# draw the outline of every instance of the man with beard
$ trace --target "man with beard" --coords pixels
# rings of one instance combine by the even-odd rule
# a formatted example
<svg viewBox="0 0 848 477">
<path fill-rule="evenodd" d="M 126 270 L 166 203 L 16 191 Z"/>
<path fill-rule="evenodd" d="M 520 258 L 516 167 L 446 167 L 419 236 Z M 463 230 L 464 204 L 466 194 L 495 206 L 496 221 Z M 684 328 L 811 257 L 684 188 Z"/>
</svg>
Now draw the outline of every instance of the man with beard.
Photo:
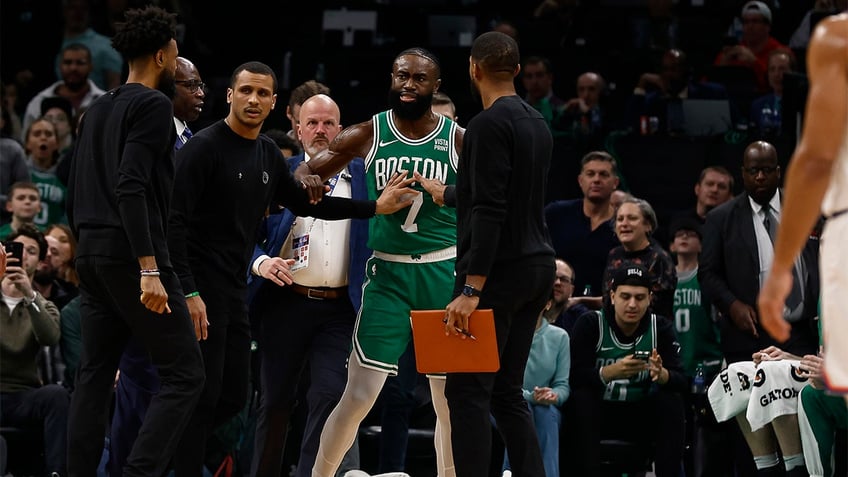
<svg viewBox="0 0 848 477">
<path fill-rule="evenodd" d="M 461 156 L 456 188 L 458 249 L 453 300 L 445 308 L 445 332 L 455 335 L 469 328 L 470 315 L 477 309 L 493 309 L 500 367 L 496 373 L 448 373 L 445 390 L 449 406 L 456 474 L 465 477 L 488 476 L 492 436 L 489 424 L 492 417 L 504 443 L 515 476 L 543 476 L 545 472 L 533 420 L 522 393 L 525 370 L 538 318 L 550 296 L 555 275 L 555 258 L 543 215 L 546 182 L 550 167 L 553 139 L 542 115 L 515 94 L 514 79 L 520 70 L 518 46 L 514 39 L 500 32 L 487 32 L 477 37 L 472 44 L 469 60 L 469 73 L 473 94 L 482 102 L 483 110 L 469 121 Z"/>
<path fill-rule="evenodd" d="M 590 311 L 590 309 L 572 298 L 574 292 L 575 274 L 572 266 L 566 261 L 561 258 L 556 258 L 555 262 L 556 266 L 556 275 L 553 287 L 553 305 L 543 313 L 548 320 L 553 324 L 566 330 L 570 336 L 574 325 L 579 317 L 583 314 Z"/>
<path fill-rule="evenodd" d="M 109 467 L 111 475 L 120 475 L 129 455 L 151 400 L 159 388 L 158 376 L 145 348 L 137 338 L 132 338 L 127 345 L 119 365 L 120 375 L 115 387 L 114 407 L 111 422 L 109 453 Z M 176 86 L 172 100 L 174 112 L 173 121 L 176 127 L 177 137 L 174 143 L 174 151 L 179 150 L 192 135 L 187 123 L 197 120 L 202 111 L 205 95 L 205 86 L 196 66 L 190 60 L 178 56 L 174 79 Z"/>
<path fill-rule="evenodd" d="M 444 308 L 450 300 L 453 286 L 456 251 L 456 217 L 454 208 L 437 206 L 428 192 L 417 195 L 410 210 L 378 217 L 371 222 L 368 245 L 374 252 L 366 265 L 362 304 L 355 327 L 352 350 L 348 363 L 348 382 L 340 402 L 331 413 L 322 431 L 318 453 L 312 476 L 327 477 L 334 475 L 344 455 L 353 442 L 360 424 L 374 404 L 388 376 L 397 374 L 399 358 L 411 339 L 410 310 Z M 439 62 L 432 53 L 422 48 L 411 48 L 400 53 L 393 62 L 389 95 L 390 109 L 376 114 L 369 120 L 344 129 L 325 151 L 298 166 L 296 177 L 312 172 L 325 180 L 333 176 L 357 156 L 365 159 L 369 195 L 373 198 L 385 188 L 388 180 L 397 173 L 443 184 L 454 184 L 463 131 L 455 122 L 431 111 L 432 97 L 441 84 Z M 455 477 L 451 448 L 449 415 L 444 393 L 444 376 L 428 376 L 436 418 L 435 440 L 438 476 Z"/>
<path fill-rule="evenodd" d="M 82 349 L 68 427 L 68 476 L 95 476 L 101 457 L 113 385 L 121 353 L 132 335 L 142 342 L 157 369 L 161 384 L 160 391 L 152 400 L 123 473 L 128 476 L 163 475 L 200 394 L 205 380 L 202 359 L 179 281 L 172 268 L 166 240 L 167 222 L 175 169 L 173 147 L 176 138 L 172 102 L 177 55 L 176 16 L 160 8 L 152 6 L 128 10 L 111 43 L 127 59 L 129 67 L 127 82 L 92 102 L 81 123 L 69 179 L 68 218 L 78 240 L 76 266 L 81 281 Z"/>
<path fill-rule="evenodd" d="M 60 311 L 75 297 L 78 295 L 78 289 L 72 284 L 62 279 L 58 275 L 58 270 L 53 264 L 51 259 L 58 254 L 59 239 L 46 234 L 45 239 L 47 243 L 46 258 L 38 263 L 33 279 L 33 287 L 43 296 L 54 303 Z"/>
<path fill-rule="evenodd" d="M 78 43 L 70 43 L 62 49 L 61 58 L 58 64 L 62 79 L 58 81 L 36 94 L 29 102 L 26 107 L 22 123 L 22 133 L 25 134 L 32 122 L 41 116 L 41 104 L 45 98 L 57 96 L 67 99 L 72 104 L 74 115 L 86 108 L 97 98 L 106 92 L 97 86 L 89 77 L 93 68 L 90 50 L 85 45 Z M 22 142 L 26 142 L 26 137 L 21 137 Z"/>
<path fill-rule="evenodd" d="M 373 200 L 354 200 L 330 195 L 333 186 L 323 186 L 315 176 L 307 179 L 327 195 L 312 205 L 304 184 L 296 183 L 279 149 L 273 141 L 260 133 L 265 120 L 276 105 L 277 78 L 272 69 L 264 63 L 253 61 L 238 66 L 232 74 L 226 97 L 230 107 L 227 117 L 199 131 L 180 149 L 177 159 L 176 184 L 169 222 L 168 244 L 175 270 L 181 283 L 203 357 L 206 374 L 205 386 L 173 458 L 176 477 L 202 475 L 207 439 L 214 429 L 244 409 L 250 376 L 250 328 L 247 312 L 247 278 L 260 224 L 269 206 L 282 205 L 300 217 L 314 217 L 330 220 L 350 218 L 369 218 L 377 214 L 391 214 L 410 205 L 419 194 L 407 187 L 412 181 L 397 173 L 387 180 L 383 195 Z M 276 256 L 257 263 L 253 273 L 278 286 L 291 286 L 295 289 L 291 267 L 296 260 Z M 306 247 L 299 251 L 313 250 L 308 237 L 301 236 Z M 313 290 L 311 297 L 329 296 Z"/>
</svg>

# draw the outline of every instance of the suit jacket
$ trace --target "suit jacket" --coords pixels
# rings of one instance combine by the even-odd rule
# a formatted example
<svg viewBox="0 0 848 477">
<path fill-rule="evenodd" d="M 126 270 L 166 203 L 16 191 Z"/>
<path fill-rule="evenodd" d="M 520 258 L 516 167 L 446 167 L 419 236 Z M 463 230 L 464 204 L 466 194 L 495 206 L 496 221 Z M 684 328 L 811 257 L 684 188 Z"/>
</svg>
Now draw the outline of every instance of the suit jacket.
<svg viewBox="0 0 848 477">
<path fill-rule="evenodd" d="M 752 220 L 752 211 L 747 192 L 708 212 L 703 230 L 703 243 L 698 278 L 705 295 L 709 297 L 720 313 L 721 343 L 723 352 L 728 362 L 750 360 L 753 353 L 773 344 L 796 355 L 815 354 L 818 344 L 818 339 L 814 319 L 817 314 L 817 305 L 819 297 L 818 238 L 811 236 L 802 253 L 807 269 L 807 280 L 804 284 L 804 311 L 802 319 L 792 324 L 791 338 L 785 343 L 780 344 L 771 339 L 767 332 L 757 323 L 758 339 L 736 328 L 729 314 L 730 306 L 737 299 L 754 308 L 759 291 L 759 261 L 756 237 Z"/>
<path fill-rule="evenodd" d="M 361 301 L 362 286 L 365 275 L 365 265 L 372 252 L 367 246 L 369 219 L 352 219 L 350 235 L 350 260 L 348 276 L 349 297 L 354 307 L 358 311 Z M 251 261 L 251 265 L 260 255 L 278 256 L 283 245 L 290 231 L 296 217 L 290 210 L 286 209 L 279 213 L 269 215 L 262 222 L 258 233 L 257 242 L 261 244 L 256 246 Z M 356 158 L 347 165 L 351 176 L 352 199 L 368 200 L 364 161 L 360 158 Z M 248 284 L 248 303 L 251 304 L 262 286 L 266 284 L 267 280 L 249 273 Z M 292 173 L 305 158 L 302 153 L 287 159 Z M 278 286 L 268 282 L 268 286 Z"/>
</svg>

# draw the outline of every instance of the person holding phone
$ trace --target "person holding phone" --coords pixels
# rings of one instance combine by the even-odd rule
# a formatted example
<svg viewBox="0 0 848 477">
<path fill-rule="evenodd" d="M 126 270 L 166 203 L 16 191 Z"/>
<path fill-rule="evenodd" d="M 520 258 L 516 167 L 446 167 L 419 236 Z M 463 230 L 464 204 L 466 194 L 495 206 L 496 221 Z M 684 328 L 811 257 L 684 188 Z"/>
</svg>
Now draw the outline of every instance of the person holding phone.
<svg viewBox="0 0 848 477">
<path fill-rule="evenodd" d="M 44 259 L 47 249 L 47 244 L 42 233 L 33 224 L 23 224 L 0 249 L 5 249 L 1 256 L 8 262 L 0 283 L 0 369 L 0 426 L 40 426 L 43 430 L 44 467 L 45 475 L 66 475 L 66 435 L 70 395 L 62 385 L 50 383 L 43 384 L 38 371 L 38 358 L 43 347 L 57 344 L 60 337 L 59 312 L 55 305 L 33 289 L 32 280 L 38 262 Z"/>
<path fill-rule="evenodd" d="M 609 296 L 611 304 L 601 310 L 588 312 L 580 317 L 574 327 L 571 342 L 571 367 L 572 401 L 575 412 L 575 434 L 585 437 L 576 442 L 581 459 L 575 460 L 584 467 L 575 475 L 600 475 L 600 438 L 612 438 L 653 445 L 645 447 L 645 453 L 653 452 L 657 477 L 680 475 L 684 445 L 684 413 L 682 393 L 687 390 L 688 379 L 684 373 L 678 351 L 679 347 L 672 322 L 665 317 L 650 313 L 652 278 L 647 268 L 639 264 L 625 264 L 613 272 Z"/>
</svg>

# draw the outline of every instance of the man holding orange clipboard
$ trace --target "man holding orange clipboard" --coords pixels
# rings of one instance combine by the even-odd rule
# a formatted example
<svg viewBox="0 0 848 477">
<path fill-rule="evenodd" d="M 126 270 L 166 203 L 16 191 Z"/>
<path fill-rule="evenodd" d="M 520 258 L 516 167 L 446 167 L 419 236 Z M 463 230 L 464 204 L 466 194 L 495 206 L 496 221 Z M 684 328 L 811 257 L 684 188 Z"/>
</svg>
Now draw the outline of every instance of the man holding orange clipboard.
<svg viewBox="0 0 848 477">
<path fill-rule="evenodd" d="M 523 378 L 537 319 L 551 292 L 555 275 L 554 256 L 543 217 L 545 188 L 552 150 L 551 134 L 542 116 L 515 93 L 513 80 L 519 71 L 520 56 L 517 43 L 505 34 L 492 31 L 480 35 L 472 45 L 469 70 L 473 91 L 479 94 L 484 109 L 468 123 L 458 166 L 456 192 L 457 214 L 457 250 L 455 298 L 446 308 L 445 332 L 469 341 L 463 331 L 478 333 L 469 318 L 476 309 L 493 309 L 500 364 L 497 372 L 448 373 L 445 391 L 450 411 L 451 437 L 456 474 L 463 477 L 488 477 L 491 458 L 491 414 L 495 420 L 506 447 L 514 475 L 543 477 L 545 473 L 533 421 L 522 394 Z"/>
</svg>

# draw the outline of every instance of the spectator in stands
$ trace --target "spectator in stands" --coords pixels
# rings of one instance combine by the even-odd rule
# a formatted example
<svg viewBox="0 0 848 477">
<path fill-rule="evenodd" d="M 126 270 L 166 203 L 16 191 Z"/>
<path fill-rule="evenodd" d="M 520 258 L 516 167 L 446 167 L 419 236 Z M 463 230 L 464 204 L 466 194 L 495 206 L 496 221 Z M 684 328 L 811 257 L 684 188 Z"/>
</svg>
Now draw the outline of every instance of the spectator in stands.
<svg viewBox="0 0 848 477">
<path fill-rule="evenodd" d="M 33 280 L 33 287 L 42 295 L 54 303 L 61 312 L 68 303 L 79 294 L 78 286 L 79 282 L 73 264 L 73 259 L 76 247 L 76 241 L 68 226 L 64 224 L 52 224 L 45 230 L 45 238 L 47 245 L 47 251 L 45 259 L 39 262 Z"/>
<path fill-rule="evenodd" d="M 291 128 L 288 132 L 289 136 L 295 139 L 300 146 L 300 141 L 298 138 L 298 129 L 300 110 L 303 103 L 310 97 L 317 94 L 321 94 L 330 95 L 330 88 L 324 84 L 314 80 L 308 80 L 293 89 L 290 94 L 289 101 L 286 107 L 286 114 L 291 124 Z"/>
<path fill-rule="evenodd" d="M 782 118 L 783 78 L 785 73 L 796 71 L 796 61 L 794 53 L 787 48 L 778 48 L 770 52 L 768 59 L 768 82 L 772 91 L 755 99 L 752 104 L 749 118 L 753 131 L 761 137 L 772 137 L 781 134 Z"/>
<path fill-rule="evenodd" d="M 25 135 L 32 122 L 41 116 L 41 104 L 44 98 L 55 96 L 63 97 L 71 102 L 75 114 L 79 113 L 80 109 L 88 107 L 94 99 L 106 92 L 100 88 L 90 78 L 92 68 L 92 57 L 89 48 L 79 43 L 72 43 L 63 47 L 59 67 L 61 74 L 61 79 L 36 94 L 27 104 L 22 122 L 23 142 L 27 141 Z"/>
<path fill-rule="evenodd" d="M 60 156 L 71 151 L 75 135 L 72 125 L 73 116 L 72 105 L 68 100 L 60 96 L 44 98 L 41 104 L 41 117 L 52 122 L 56 128 L 59 151 Z"/>
<path fill-rule="evenodd" d="M 110 38 L 94 30 L 90 23 L 90 5 L 89 0 L 64 0 L 63 9 L 64 28 L 61 49 L 73 44 L 84 44 L 90 52 L 91 72 L 91 79 L 100 89 L 109 90 L 118 86 L 121 82 L 121 78 L 124 62 L 122 57 L 112 46 Z M 57 77 L 63 77 L 62 70 L 63 59 L 61 52 L 56 59 L 56 71 Z"/>
<path fill-rule="evenodd" d="M 614 232 L 614 211 L 610 203 L 612 193 L 619 185 L 618 171 L 615 158 L 604 151 L 591 151 L 581 159 L 581 171 L 577 179 L 583 194 L 583 199 L 562 200 L 549 203 L 545 209 L 545 217 L 556 256 L 561 257 L 573 266 L 575 277 L 574 289 L 581 295 L 579 300 L 591 308 L 600 308 L 601 300 L 603 271 L 606 264 L 609 251 L 620 243 Z"/>
<path fill-rule="evenodd" d="M 544 311 L 539 315 L 524 373 L 522 394 L 531 412 L 535 426 L 544 465 L 545 477 L 559 477 L 559 436 L 561 424 L 560 408 L 568 398 L 570 393 L 569 378 L 571 362 L 569 334 L 559 327 L 552 326 L 545 317 L 545 312 L 551 309 L 554 300 L 553 295 L 548 301 Z M 505 451 L 503 469 L 510 469 L 509 458 Z"/>
<path fill-rule="evenodd" d="M 606 112 L 600 100 L 606 89 L 606 83 L 603 77 L 598 73 L 589 71 L 578 76 L 576 83 L 576 97 L 567 101 L 553 122 L 553 129 L 571 133 L 576 137 L 587 140 L 591 143 L 591 148 L 600 148 L 604 137 L 608 131 Z"/>
<path fill-rule="evenodd" d="M 719 66 L 730 65 L 739 65 L 751 68 L 755 73 L 759 92 L 764 93 L 768 91 L 768 61 L 769 55 L 773 50 L 787 47 L 771 35 L 772 11 L 766 4 L 760 1 L 749 1 L 741 9 L 742 37 L 738 44 L 724 47 L 715 58 L 714 64 Z"/>
<path fill-rule="evenodd" d="M 650 313 L 652 278 L 648 269 L 638 264 L 627 264 L 614 272 L 608 301 L 610 305 L 602 310 L 583 315 L 575 325 L 571 343 L 572 367 L 571 371 L 572 401 L 575 412 L 574 433 L 581 437 L 576 443 L 579 453 L 578 466 L 582 472 L 575 475 L 600 476 L 600 438 L 622 439 L 638 443 L 647 454 L 649 445 L 654 442 L 653 453 L 657 477 L 680 477 L 684 440 L 684 415 L 682 394 L 686 390 L 688 382 L 680 363 L 674 329 L 668 318 Z"/>
<path fill-rule="evenodd" d="M 623 128 L 639 130 L 641 116 L 658 117 L 660 131 L 676 131 L 680 126 L 681 118 L 672 117 L 668 104 L 685 99 L 728 99 L 728 93 L 724 86 L 695 78 L 686 53 L 682 49 L 673 48 L 666 51 L 662 56 L 659 72 L 647 72 L 640 75 L 639 80 L 625 106 Z"/>
<path fill-rule="evenodd" d="M 26 139 L 24 146 L 27 153 L 31 179 L 39 188 L 43 208 L 34 220 L 35 225 L 44 228 L 53 223 L 66 223 L 65 210 L 65 203 L 66 187 L 58 178 L 56 171 L 59 156 L 57 139 L 56 126 L 46 119 L 41 118 L 31 123 L 26 133 Z"/>
<path fill-rule="evenodd" d="M 12 220 L 12 216 L 6 205 L 9 200 L 12 185 L 18 182 L 28 182 L 30 179 L 29 169 L 26 159 L 26 154 L 22 146 L 16 138 L 6 137 L 0 137 L 0 204 L 3 204 L 2 211 L 0 214 L 0 225 L 6 225 Z"/>
<path fill-rule="evenodd" d="M 844 0 L 816 0 L 814 5 L 804 16 L 796 29 L 790 38 L 788 46 L 793 50 L 802 50 L 807 48 L 814 25 L 815 20 L 814 17 L 819 17 L 832 14 L 836 14 L 848 9 L 848 1 Z"/>
<path fill-rule="evenodd" d="M 440 91 L 434 92 L 431 109 L 436 113 L 440 114 L 456 122 L 458 118 L 455 105 L 450 97 L 446 94 Z"/>
<path fill-rule="evenodd" d="M 678 281 L 675 293 L 673 318 L 680 345 L 680 355 L 683 368 L 692 385 L 691 392 L 686 394 L 687 442 L 691 442 L 691 453 L 687 453 L 685 465 L 687 475 L 696 476 L 732 475 L 731 461 L 723 452 L 722 446 L 728 441 L 724 431 L 727 425 L 718 425 L 706 399 L 706 388 L 720 371 L 723 359 L 719 343 L 719 330 L 714 320 L 710 301 L 703 295 L 697 276 L 701 246 L 701 223 L 694 219 L 683 217 L 672 222 L 670 229 L 671 242 L 669 248 L 675 258 Z"/>
<path fill-rule="evenodd" d="M 20 264 L 14 259 L 10 259 L 0 285 L 0 324 L 0 411 L 0 425 L 22 427 L 36 425 L 43 429 L 45 476 L 55 472 L 59 475 L 65 475 L 67 421 L 69 404 L 69 392 L 59 384 L 43 383 L 38 370 L 37 360 L 44 347 L 57 344 L 60 336 L 59 313 L 55 305 L 33 289 L 31 282 L 39 261 L 44 259 L 46 252 L 46 244 L 42 233 L 33 226 L 25 224 L 8 238 L 12 241 L 23 243 L 23 260 Z"/>
<path fill-rule="evenodd" d="M 549 322 L 564 329 L 570 334 L 579 316 L 589 311 L 589 308 L 572 297 L 575 287 L 575 275 L 572 266 L 567 262 L 560 258 L 555 259 L 556 269 L 556 274 L 553 289 L 551 306 L 546 309 L 544 313 Z"/>
<path fill-rule="evenodd" d="M 497 31 L 505 34 L 513 38 L 517 42 L 519 42 L 519 34 L 518 29 L 514 23 L 510 21 L 506 20 L 498 20 L 491 26 L 491 31 Z"/>
<path fill-rule="evenodd" d="M 553 65 L 549 58 L 538 56 L 530 56 L 523 60 L 520 71 L 522 84 L 525 91 L 524 100 L 541 113 L 550 126 L 554 118 L 565 105 L 565 101 L 556 94 L 553 89 L 554 79 Z"/>
<path fill-rule="evenodd" d="M 669 224 L 682 220 L 690 220 L 703 225 L 707 212 L 733 198 L 734 179 L 731 173 L 722 166 L 706 166 L 701 172 L 698 181 L 694 187 L 696 202 L 695 206 L 673 215 Z M 670 244 L 674 236 L 668 233 L 667 227 L 660 225 L 655 235 L 656 240 L 662 244 Z"/>
<path fill-rule="evenodd" d="M 13 138 L 20 142 L 22 135 L 22 122 L 17 110 L 18 93 L 17 84 L 0 81 L 0 110 L 2 111 L 0 127 L 0 136 L 3 137 Z"/>
<path fill-rule="evenodd" d="M 674 261 L 666 250 L 652 238 L 653 231 L 657 229 L 657 219 L 653 208 L 646 200 L 628 196 L 616 210 L 615 225 L 615 232 L 621 244 L 609 251 L 603 281 L 604 300 L 608 306 L 608 295 L 612 287 L 615 271 L 626 265 L 635 263 L 643 266 L 650 272 L 651 286 L 651 311 L 665 317 L 673 317 L 674 294 L 677 284 L 677 276 Z"/>
<path fill-rule="evenodd" d="M 5 207 L 8 212 L 10 212 L 12 218 L 10 222 L 0 227 L 0 241 L 6 240 L 8 236 L 15 232 L 25 224 L 33 224 L 36 217 L 40 212 L 42 208 L 39 189 L 37 185 L 27 180 L 14 183 L 9 190 L 8 197 Z"/>
</svg>

